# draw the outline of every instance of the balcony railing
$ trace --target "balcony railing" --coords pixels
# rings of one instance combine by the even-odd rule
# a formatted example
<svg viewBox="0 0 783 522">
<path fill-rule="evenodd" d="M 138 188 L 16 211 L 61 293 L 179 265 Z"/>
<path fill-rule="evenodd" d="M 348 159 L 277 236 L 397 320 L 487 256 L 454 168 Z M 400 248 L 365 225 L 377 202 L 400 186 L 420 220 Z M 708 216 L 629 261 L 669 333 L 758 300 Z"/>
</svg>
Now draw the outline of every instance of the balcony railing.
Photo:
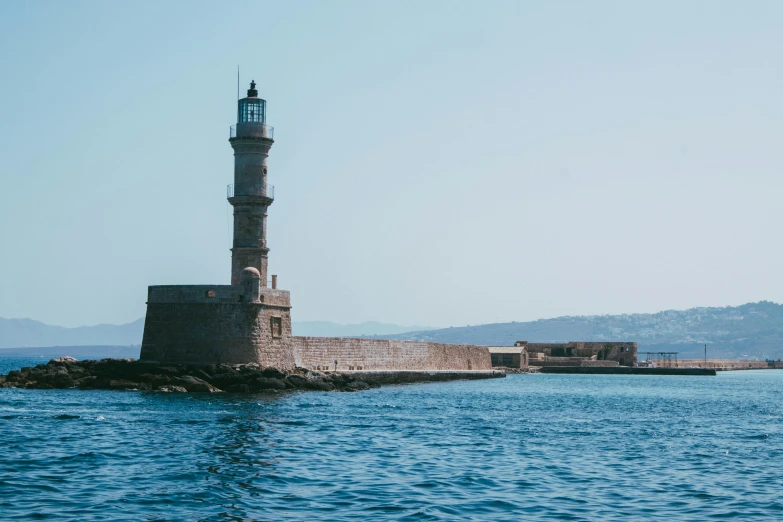
<svg viewBox="0 0 783 522">
<path fill-rule="evenodd" d="M 274 127 L 262 123 L 244 122 L 237 125 L 232 125 L 230 128 L 230 139 L 237 138 L 263 138 L 274 139 Z"/>
<path fill-rule="evenodd" d="M 264 189 L 260 195 L 270 198 L 270 199 L 274 199 L 274 186 L 267 184 Z M 234 193 L 234 184 L 228 184 L 227 187 L 227 198 L 233 198 L 235 194 Z M 256 196 L 260 194 L 258 194 L 250 193 L 252 194 L 243 194 L 241 195 Z"/>
</svg>

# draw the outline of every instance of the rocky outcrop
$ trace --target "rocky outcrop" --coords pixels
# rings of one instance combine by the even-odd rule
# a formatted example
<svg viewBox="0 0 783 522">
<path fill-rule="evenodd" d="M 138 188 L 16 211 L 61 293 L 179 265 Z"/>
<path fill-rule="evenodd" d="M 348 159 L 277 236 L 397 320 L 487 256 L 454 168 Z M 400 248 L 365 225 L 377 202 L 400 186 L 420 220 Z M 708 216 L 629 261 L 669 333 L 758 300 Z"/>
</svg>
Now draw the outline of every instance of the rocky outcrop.
<svg viewBox="0 0 783 522">
<path fill-rule="evenodd" d="M 256 364 L 232 365 L 227 364 L 196 366 L 163 364 L 155 362 L 130 359 L 111 359 L 78 361 L 70 357 L 61 357 L 39 365 L 11 371 L 5 376 L 0 376 L 0 388 L 56 389 L 77 388 L 85 390 L 97 389 L 114 390 L 143 390 L 176 393 L 192 392 L 213 393 L 219 392 L 244 393 L 273 393 L 287 390 L 358 391 L 380 386 L 384 384 L 461 379 L 472 379 L 505 376 L 500 372 L 403 372 L 411 375 L 404 378 L 394 372 L 370 373 L 346 373 L 311 371 L 303 368 L 287 371 L 269 367 L 264 368 Z"/>
</svg>

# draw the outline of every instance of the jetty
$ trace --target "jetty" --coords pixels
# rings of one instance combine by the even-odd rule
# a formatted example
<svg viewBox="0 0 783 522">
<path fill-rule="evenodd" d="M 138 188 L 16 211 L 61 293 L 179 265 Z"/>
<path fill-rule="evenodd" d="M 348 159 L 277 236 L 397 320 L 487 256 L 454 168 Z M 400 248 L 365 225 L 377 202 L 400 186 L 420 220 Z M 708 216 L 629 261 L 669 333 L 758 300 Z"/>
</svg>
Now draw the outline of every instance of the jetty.
<svg viewBox="0 0 783 522">
<path fill-rule="evenodd" d="M 637 367 L 615 366 L 544 366 L 539 369 L 540 373 L 579 374 L 599 374 L 650 375 L 669 375 L 692 376 L 715 376 L 717 372 L 714 368 L 687 368 L 665 367 Z"/>
</svg>

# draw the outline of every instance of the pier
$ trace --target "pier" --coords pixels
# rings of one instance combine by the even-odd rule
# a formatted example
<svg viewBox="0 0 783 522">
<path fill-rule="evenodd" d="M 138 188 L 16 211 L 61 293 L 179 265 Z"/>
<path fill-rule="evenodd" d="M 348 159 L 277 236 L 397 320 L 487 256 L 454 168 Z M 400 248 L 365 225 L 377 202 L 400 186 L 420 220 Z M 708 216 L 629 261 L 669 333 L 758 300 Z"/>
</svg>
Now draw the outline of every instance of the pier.
<svg viewBox="0 0 783 522">
<path fill-rule="evenodd" d="M 714 368 L 686 368 L 664 367 L 636 367 L 614 366 L 605 367 L 595 366 L 545 366 L 540 368 L 540 373 L 579 374 L 603 374 L 662 375 L 703 376 L 715 376 L 717 372 Z"/>
</svg>

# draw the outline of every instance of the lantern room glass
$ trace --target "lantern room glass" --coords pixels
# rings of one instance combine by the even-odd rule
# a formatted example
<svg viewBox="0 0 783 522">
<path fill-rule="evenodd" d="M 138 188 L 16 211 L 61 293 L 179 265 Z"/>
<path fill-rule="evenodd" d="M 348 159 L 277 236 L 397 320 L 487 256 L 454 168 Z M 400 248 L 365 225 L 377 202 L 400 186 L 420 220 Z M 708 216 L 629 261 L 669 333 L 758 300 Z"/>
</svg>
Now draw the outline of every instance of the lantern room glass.
<svg viewBox="0 0 783 522">
<path fill-rule="evenodd" d="M 238 123 L 250 122 L 259 123 L 265 123 L 265 100 L 258 98 L 251 98 L 250 97 L 239 100 L 238 111 Z"/>
</svg>

